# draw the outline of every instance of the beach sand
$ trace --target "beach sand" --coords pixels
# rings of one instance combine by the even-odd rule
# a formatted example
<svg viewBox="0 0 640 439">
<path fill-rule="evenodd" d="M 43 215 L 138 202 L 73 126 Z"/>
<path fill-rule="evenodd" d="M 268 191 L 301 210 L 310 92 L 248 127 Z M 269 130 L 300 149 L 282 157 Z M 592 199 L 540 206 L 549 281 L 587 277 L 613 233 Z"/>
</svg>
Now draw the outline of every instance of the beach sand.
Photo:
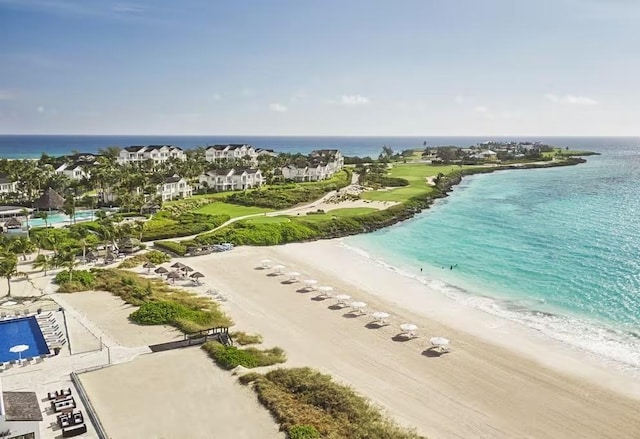
<svg viewBox="0 0 640 439">
<path fill-rule="evenodd" d="M 182 259 L 186 263 L 206 275 L 204 282 L 230 296 L 224 305 L 235 321 L 237 330 L 262 333 L 266 346 L 281 346 L 290 358 L 285 366 L 310 366 L 329 374 L 366 396 L 399 422 L 433 438 L 532 438 L 640 438 L 640 400 L 621 393 L 640 395 L 637 382 L 585 361 L 559 344 L 521 334 L 521 329 L 492 316 L 478 316 L 453 301 L 429 291 L 419 282 L 399 275 L 339 246 L 337 240 L 266 248 L 238 248 L 230 252 Z M 271 276 L 271 270 L 258 269 L 263 257 L 286 265 L 284 272 L 295 271 L 303 273 L 302 279 L 311 277 L 368 304 L 367 312 L 381 310 L 391 313 L 389 326 L 370 330 L 370 316 L 355 317 L 348 309 L 334 309 L 335 300 L 317 300 L 317 293 L 298 292 L 302 284 L 286 284 L 287 276 Z M 452 352 L 437 357 L 428 350 L 430 337 L 437 335 L 452 339 Z M 416 323 L 420 337 L 407 341 L 398 338 L 399 324 L 408 322 Z"/>
<path fill-rule="evenodd" d="M 217 367 L 200 347 L 193 347 L 178 350 L 142 355 L 133 361 L 82 374 L 80 378 L 110 438 L 117 439 L 142 438 L 191 438 L 195 439 L 226 438 L 248 439 L 261 438 L 284 438 L 277 425 L 266 410 L 260 406 L 252 390 L 236 382 L 235 377 Z"/>
</svg>

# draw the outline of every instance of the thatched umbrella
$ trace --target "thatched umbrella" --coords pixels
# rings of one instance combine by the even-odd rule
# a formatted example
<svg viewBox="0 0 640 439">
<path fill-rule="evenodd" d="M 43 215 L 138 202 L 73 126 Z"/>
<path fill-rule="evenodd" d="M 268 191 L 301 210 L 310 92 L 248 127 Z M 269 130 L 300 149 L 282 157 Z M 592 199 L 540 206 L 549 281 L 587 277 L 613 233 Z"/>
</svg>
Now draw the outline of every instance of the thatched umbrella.
<svg viewBox="0 0 640 439">
<path fill-rule="evenodd" d="M 154 270 L 155 273 L 162 275 L 170 272 L 168 270 L 164 267 L 161 266 Z"/>
<path fill-rule="evenodd" d="M 151 262 L 147 262 L 142 266 L 145 268 L 147 268 L 147 272 L 150 272 L 151 269 L 156 268 L 155 264 L 154 264 Z"/>
<path fill-rule="evenodd" d="M 88 261 L 94 261 L 98 259 L 98 255 L 92 251 L 90 251 L 86 253 L 85 258 Z"/>
<path fill-rule="evenodd" d="M 202 273 L 198 272 L 195 272 L 191 274 L 190 277 L 191 278 L 195 279 L 196 283 L 200 284 L 199 279 L 205 277 Z"/>
<path fill-rule="evenodd" d="M 34 203 L 34 207 L 40 210 L 61 210 L 65 202 L 64 198 L 51 188 L 49 186 L 45 191 L 41 197 L 37 199 Z"/>
<path fill-rule="evenodd" d="M 185 265 L 179 262 L 177 262 L 172 265 L 171 264 L 171 268 L 173 268 L 180 269 L 184 267 Z"/>
<path fill-rule="evenodd" d="M 5 223 L 5 227 L 8 229 L 18 229 L 22 227 L 22 225 L 21 221 L 14 217 L 10 217 Z"/>
<path fill-rule="evenodd" d="M 172 280 L 172 282 L 175 282 L 175 279 L 179 279 L 182 278 L 182 274 L 177 271 L 173 271 L 168 273 L 167 278 Z"/>
<path fill-rule="evenodd" d="M 188 266 L 185 265 L 180 269 L 186 273 L 194 271 L 194 269 Z"/>
</svg>

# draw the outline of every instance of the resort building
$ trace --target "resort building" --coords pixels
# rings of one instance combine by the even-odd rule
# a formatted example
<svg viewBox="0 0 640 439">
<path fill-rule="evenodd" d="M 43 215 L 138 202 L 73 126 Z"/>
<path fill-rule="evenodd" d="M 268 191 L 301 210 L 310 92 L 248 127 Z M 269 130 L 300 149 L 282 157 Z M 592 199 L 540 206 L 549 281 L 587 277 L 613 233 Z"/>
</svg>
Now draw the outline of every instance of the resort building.
<svg viewBox="0 0 640 439">
<path fill-rule="evenodd" d="M 157 196 L 163 201 L 171 200 L 181 198 L 187 198 L 192 196 L 193 189 L 192 188 L 185 179 L 177 175 L 175 175 L 165 179 L 162 183 L 157 186 Z"/>
<path fill-rule="evenodd" d="M 90 177 L 90 173 L 88 169 L 89 165 L 84 163 L 78 162 L 72 163 L 65 163 L 58 167 L 55 171 L 58 174 L 66 175 L 69 179 L 74 180 L 88 179 Z"/>
<path fill-rule="evenodd" d="M 39 423 L 43 421 L 43 418 L 38 399 L 35 392 L 4 392 L 0 381 L 0 437 L 5 437 L 11 439 L 40 439 L 40 428 Z"/>
<path fill-rule="evenodd" d="M 186 156 L 183 150 L 178 147 L 170 145 L 151 145 L 147 146 L 130 146 L 123 149 L 120 153 L 118 160 L 118 164 L 127 164 L 152 160 L 156 164 L 162 163 L 171 158 L 174 158 L 180 160 L 185 160 Z"/>
<path fill-rule="evenodd" d="M 344 167 L 344 159 L 339 150 L 315 150 L 309 156 L 308 160 L 291 163 L 280 169 L 285 180 L 290 180 L 303 182 L 306 181 L 318 181 L 330 178 Z"/>
<path fill-rule="evenodd" d="M 219 191 L 242 190 L 259 187 L 265 182 L 260 169 L 219 169 L 206 172 L 199 177 L 200 185 L 209 188 Z"/>
<path fill-rule="evenodd" d="M 225 160 L 239 160 L 244 159 L 249 161 L 254 167 L 258 163 L 257 158 L 261 155 L 275 155 L 274 151 L 269 149 L 255 148 L 251 145 L 245 144 L 227 144 L 225 145 L 214 145 L 208 146 L 205 150 L 205 159 L 209 162 L 217 162 Z"/>
<path fill-rule="evenodd" d="M 0 173 L 0 193 L 5 194 L 12 193 L 16 193 L 17 191 L 17 182 L 13 181 L 6 175 L 1 175 Z"/>
</svg>

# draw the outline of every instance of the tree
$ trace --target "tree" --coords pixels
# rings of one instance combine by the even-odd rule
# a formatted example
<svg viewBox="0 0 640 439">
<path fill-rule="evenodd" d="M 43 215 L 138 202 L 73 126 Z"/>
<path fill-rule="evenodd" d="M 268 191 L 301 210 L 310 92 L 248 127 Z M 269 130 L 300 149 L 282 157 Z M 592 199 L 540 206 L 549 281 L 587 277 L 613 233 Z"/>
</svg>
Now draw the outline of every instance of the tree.
<svg viewBox="0 0 640 439">
<path fill-rule="evenodd" d="M 28 274 L 18 271 L 18 262 L 17 257 L 14 253 L 8 252 L 0 256 L 0 277 L 3 277 L 7 279 L 8 293 L 8 297 L 11 297 L 11 279 L 19 276 L 26 277 Z"/>
<path fill-rule="evenodd" d="M 32 265 L 33 269 L 41 269 L 44 273 L 46 277 L 48 270 L 55 267 L 55 262 L 53 257 L 41 254 L 37 256 Z"/>
<path fill-rule="evenodd" d="M 38 213 L 38 217 L 42 219 L 45 223 L 45 228 L 48 228 L 48 212 L 44 211 Z"/>
<path fill-rule="evenodd" d="M 66 197 L 66 198 L 63 205 L 62 210 L 69 218 L 70 224 L 76 223 L 75 222 L 76 204 L 75 198 L 72 194 Z"/>
<path fill-rule="evenodd" d="M 26 208 L 22 208 L 24 209 L 21 209 L 21 214 L 25 217 L 26 223 L 27 232 L 26 235 L 28 239 L 29 237 L 30 232 L 29 229 L 29 212 Z"/>
<path fill-rule="evenodd" d="M 25 237 L 19 237 L 10 241 L 9 247 L 12 252 L 16 254 L 22 254 L 23 260 L 27 260 L 26 254 L 32 252 L 37 249 L 34 244 L 29 238 Z"/>
<path fill-rule="evenodd" d="M 61 252 L 56 255 L 55 259 L 55 265 L 66 268 L 69 274 L 69 281 L 72 281 L 73 270 L 78 264 L 76 256 L 77 251 L 73 248 Z"/>
</svg>

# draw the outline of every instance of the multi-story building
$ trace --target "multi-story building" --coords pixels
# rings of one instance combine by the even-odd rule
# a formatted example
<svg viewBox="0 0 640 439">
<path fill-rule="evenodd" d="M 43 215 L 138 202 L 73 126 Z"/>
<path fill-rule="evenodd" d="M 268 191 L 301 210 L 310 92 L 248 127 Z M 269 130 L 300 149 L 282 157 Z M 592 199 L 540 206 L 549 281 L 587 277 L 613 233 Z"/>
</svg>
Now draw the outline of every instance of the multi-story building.
<svg viewBox="0 0 640 439">
<path fill-rule="evenodd" d="M 17 191 L 17 182 L 11 180 L 7 175 L 1 174 L 0 175 L 0 193 L 5 193 L 3 194 L 12 193 L 16 193 Z"/>
<path fill-rule="evenodd" d="M 316 150 L 311 153 L 306 160 L 298 161 L 294 163 L 290 163 L 281 169 L 282 175 L 285 180 L 303 181 L 318 181 L 330 178 L 344 167 L 344 159 L 339 150 Z"/>
<path fill-rule="evenodd" d="M 166 178 L 162 183 L 158 185 L 156 193 L 159 198 L 163 201 L 171 200 L 181 198 L 187 198 L 192 196 L 193 189 L 192 188 L 185 179 L 177 175 Z"/>
<path fill-rule="evenodd" d="M 265 182 L 260 169 L 219 169 L 206 172 L 199 177 L 199 181 L 201 185 L 219 191 L 242 190 L 259 187 Z"/>
<path fill-rule="evenodd" d="M 184 152 L 180 147 L 169 145 L 150 145 L 148 146 L 129 146 L 120 151 L 118 159 L 118 164 L 127 164 L 151 160 L 156 164 L 162 163 L 171 158 L 175 158 L 179 160 L 185 160 L 186 156 Z"/>
</svg>

